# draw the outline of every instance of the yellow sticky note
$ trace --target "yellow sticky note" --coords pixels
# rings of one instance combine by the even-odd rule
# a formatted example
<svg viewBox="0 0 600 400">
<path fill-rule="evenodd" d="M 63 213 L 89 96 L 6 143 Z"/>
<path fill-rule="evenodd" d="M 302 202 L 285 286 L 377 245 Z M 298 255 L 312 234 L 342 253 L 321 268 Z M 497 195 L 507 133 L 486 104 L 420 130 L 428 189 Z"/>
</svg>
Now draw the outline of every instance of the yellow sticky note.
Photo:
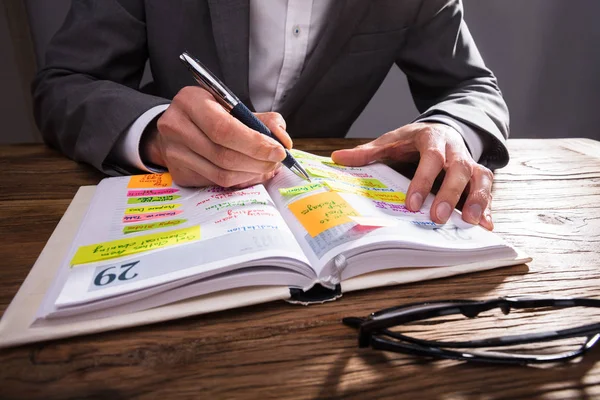
<svg viewBox="0 0 600 400">
<path fill-rule="evenodd" d="M 388 203 L 405 204 L 405 193 L 394 191 L 385 191 L 371 190 L 341 182 L 324 182 L 323 184 L 331 190 L 334 191 L 356 194 L 374 200 L 382 201 Z"/>
<path fill-rule="evenodd" d="M 70 265 L 76 265 L 111 259 L 124 256 L 157 249 L 179 244 L 192 242 L 200 239 L 200 226 L 194 226 L 192 227 L 140 236 L 89 245 L 79 247 L 71 261 Z"/>
<path fill-rule="evenodd" d="M 172 176 L 168 173 L 162 173 L 160 174 L 156 174 L 136 175 L 131 177 L 128 184 L 128 188 L 163 188 L 168 187 L 172 185 Z"/>
<path fill-rule="evenodd" d="M 356 216 L 360 215 L 337 193 L 333 192 L 326 192 L 309 196 L 292 203 L 288 207 L 312 237 L 316 236 L 322 232 L 328 229 L 345 223 L 352 222 L 349 216 Z"/>
<path fill-rule="evenodd" d="M 334 171 L 330 171 L 319 168 L 313 167 L 307 167 L 305 168 L 308 174 L 314 177 L 319 177 L 323 178 L 336 179 L 342 176 L 341 173 Z"/>
<path fill-rule="evenodd" d="M 404 192 L 388 192 L 367 190 L 360 194 L 371 199 L 381 201 L 388 203 L 404 204 L 406 196 Z"/>
<path fill-rule="evenodd" d="M 341 182 L 350 184 L 358 186 L 362 186 L 372 188 L 387 188 L 387 186 L 377 179 L 373 178 L 361 178 L 350 175 L 341 171 L 332 171 L 319 168 L 311 167 L 306 167 L 305 169 L 309 175 L 313 176 L 313 177 L 329 179 L 337 182 Z"/>
<path fill-rule="evenodd" d="M 301 159 L 313 160 L 321 162 L 332 162 L 332 159 L 329 157 L 325 157 L 302 151 L 295 149 L 291 149 L 290 152 L 294 157 L 294 158 Z"/>
<path fill-rule="evenodd" d="M 316 184 L 313 184 L 298 186 L 287 188 L 280 188 L 279 191 L 281 195 L 286 196 L 293 196 L 297 195 L 311 191 L 324 188 L 323 187 L 323 185 L 319 183 L 314 183 Z"/>
</svg>

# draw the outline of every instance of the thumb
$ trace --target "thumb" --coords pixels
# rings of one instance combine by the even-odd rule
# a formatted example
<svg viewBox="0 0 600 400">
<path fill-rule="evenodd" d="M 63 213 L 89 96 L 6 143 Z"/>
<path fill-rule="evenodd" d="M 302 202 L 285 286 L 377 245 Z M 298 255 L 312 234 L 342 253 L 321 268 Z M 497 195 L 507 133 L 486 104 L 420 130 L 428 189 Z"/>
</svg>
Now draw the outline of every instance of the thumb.
<svg viewBox="0 0 600 400">
<path fill-rule="evenodd" d="M 374 161 L 376 161 L 380 152 L 380 147 L 371 142 L 358 146 L 352 149 L 345 149 L 334 151 L 331 156 L 333 161 L 338 164 L 348 166 L 362 166 Z"/>
</svg>

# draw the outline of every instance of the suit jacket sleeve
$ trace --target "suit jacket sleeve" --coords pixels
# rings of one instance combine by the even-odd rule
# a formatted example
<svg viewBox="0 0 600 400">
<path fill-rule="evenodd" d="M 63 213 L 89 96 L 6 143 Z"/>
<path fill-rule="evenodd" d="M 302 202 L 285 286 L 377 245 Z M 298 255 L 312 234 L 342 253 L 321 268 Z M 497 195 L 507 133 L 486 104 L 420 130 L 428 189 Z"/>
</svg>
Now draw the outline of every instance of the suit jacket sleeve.
<svg viewBox="0 0 600 400">
<path fill-rule="evenodd" d="M 148 55 L 143 0 L 74 0 L 64 23 L 49 45 L 44 66 L 38 73 L 32 85 L 35 118 L 46 142 L 76 161 L 84 161 L 109 174 L 115 174 L 115 169 L 106 161 L 115 142 L 139 116 L 152 107 L 170 102 L 169 100 L 145 94 L 139 91 L 139 85 Z"/>
<path fill-rule="evenodd" d="M 509 118 L 508 109 L 499 89 L 494 74 L 485 66 L 463 18 L 462 0 L 422 0 L 419 12 L 396 62 L 406 75 L 416 105 L 421 114 L 419 120 L 437 114 L 447 115 L 472 127 L 481 134 L 484 142 L 484 151 L 479 162 L 492 169 L 499 168 L 507 164 L 509 159 L 506 143 L 509 133 Z"/>
</svg>

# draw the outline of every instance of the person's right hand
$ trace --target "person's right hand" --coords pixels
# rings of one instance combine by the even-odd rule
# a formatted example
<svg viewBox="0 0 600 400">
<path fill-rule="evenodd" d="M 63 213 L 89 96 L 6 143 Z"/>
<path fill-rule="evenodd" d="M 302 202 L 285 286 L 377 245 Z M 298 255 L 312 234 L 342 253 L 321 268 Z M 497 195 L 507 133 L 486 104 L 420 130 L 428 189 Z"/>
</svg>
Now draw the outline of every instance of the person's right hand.
<svg viewBox="0 0 600 400">
<path fill-rule="evenodd" d="M 175 182 L 182 186 L 193 187 L 211 185 L 217 185 L 225 187 L 245 187 L 264 182 L 274 176 L 282 161 L 286 156 L 283 146 L 272 139 L 246 126 L 228 113 L 213 97 L 210 93 L 199 87 L 184 87 L 174 98 L 171 104 L 157 121 L 155 129 L 145 133 L 140 149 L 143 159 L 153 164 L 168 168 Z M 286 131 L 286 123 L 280 114 L 272 112 L 255 114 L 287 148 L 292 148 L 292 141 Z"/>
</svg>

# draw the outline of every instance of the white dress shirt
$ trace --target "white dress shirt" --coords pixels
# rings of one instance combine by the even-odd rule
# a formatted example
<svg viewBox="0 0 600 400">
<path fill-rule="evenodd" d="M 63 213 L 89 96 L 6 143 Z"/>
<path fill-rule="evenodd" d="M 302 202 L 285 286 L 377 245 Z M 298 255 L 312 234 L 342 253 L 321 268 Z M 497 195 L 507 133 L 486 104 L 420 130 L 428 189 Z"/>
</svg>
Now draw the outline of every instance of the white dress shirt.
<svg viewBox="0 0 600 400">
<path fill-rule="evenodd" d="M 249 31 L 249 94 L 256 112 L 277 111 L 286 98 L 288 92 L 294 85 L 298 79 L 306 61 L 311 55 L 326 24 L 329 9 L 334 0 L 250 0 Z M 140 138 L 148 125 L 170 106 L 166 104 L 153 108 L 142 114 L 118 140 L 111 154 L 115 161 L 121 165 L 133 167 L 146 172 L 157 172 L 146 165 L 141 159 L 139 150 Z M 448 116 L 442 115 L 433 115 L 418 122 L 438 122 L 451 126 L 462 135 L 474 159 L 478 162 L 483 150 L 482 139 L 472 128 Z"/>
</svg>

